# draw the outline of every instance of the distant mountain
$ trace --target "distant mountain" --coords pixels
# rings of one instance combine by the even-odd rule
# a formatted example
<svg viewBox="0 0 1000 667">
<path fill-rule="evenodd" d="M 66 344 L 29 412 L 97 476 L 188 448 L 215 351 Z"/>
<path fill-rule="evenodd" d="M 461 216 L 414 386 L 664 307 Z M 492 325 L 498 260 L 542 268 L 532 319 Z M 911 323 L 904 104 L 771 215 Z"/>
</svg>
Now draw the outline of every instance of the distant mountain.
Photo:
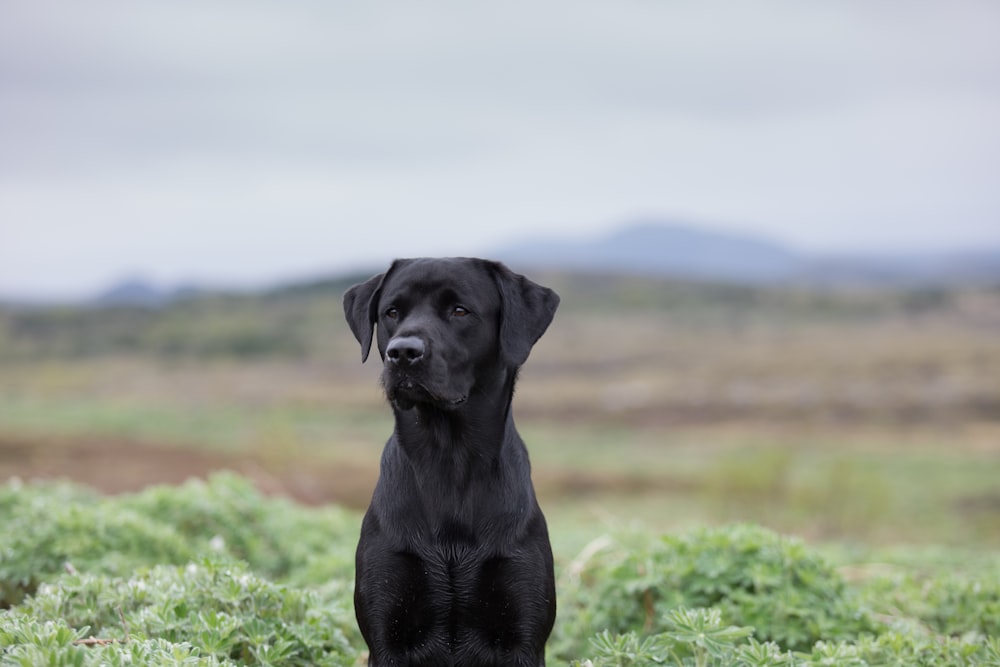
<svg viewBox="0 0 1000 667">
<path fill-rule="evenodd" d="M 803 259 L 793 251 L 777 243 L 755 237 L 707 231 L 689 226 L 643 223 L 628 227 L 607 237 L 584 241 L 558 240 L 527 241 L 498 250 L 496 256 L 514 265 L 615 273 L 635 273 L 742 282 L 757 282 L 779 280 L 800 270 Z"/>
<path fill-rule="evenodd" d="M 119 305 L 138 306 L 160 306 L 168 300 L 165 292 L 143 279 L 135 276 L 122 280 L 112 285 L 97 295 L 93 300 L 95 304 L 109 306 Z"/>
<path fill-rule="evenodd" d="M 584 241 L 548 239 L 529 240 L 498 249 L 493 255 L 515 267 L 677 277 L 687 279 L 745 283 L 796 282 L 817 285 L 892 285 L 896 286 L 981 284 L 1000 283 L 1000 249 L 915 255 L 850 255 L 828 256 L 805 253 L 761 237 L 703 229 L 681 224 L 644 222 L 629 226 L 608 236 Z"/>
<path fill-rule="evenodd" d="M 91 299 L 91 304 L 97 306 L 132 306 L 153 308 L 167 305 L 180 299 L 191 298 L 208 293 L 206 289 L 190 286 L 163 288 L 155 285 L 141 277 L 130 277 L 115 283 Z"/>
</svg>

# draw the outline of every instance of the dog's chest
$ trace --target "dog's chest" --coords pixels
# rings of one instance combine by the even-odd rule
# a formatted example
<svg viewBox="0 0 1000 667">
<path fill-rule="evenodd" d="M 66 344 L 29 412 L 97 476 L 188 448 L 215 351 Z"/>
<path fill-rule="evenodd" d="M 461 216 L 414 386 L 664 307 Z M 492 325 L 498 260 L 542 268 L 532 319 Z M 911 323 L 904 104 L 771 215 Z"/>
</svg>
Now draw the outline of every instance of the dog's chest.
<svg viewBox="0 0 1000 667">
<path fill-rule="evenodd" d="M 432 514 L 422 517 L 421 528 L 410 533 L 408 543 L 403 549 L 417 555 L 426 563 L 431 565 L 429 574 L 442 576 L 453 584 L 463 579 L 474 578 L 477 574 L 481 564 L 491 559 L 508 557 L 516 547 L 517 531 L 512 518 L 494 514 L 480 515 L 470 518 L 454 515 L 443 516 Z"/>
</svg>

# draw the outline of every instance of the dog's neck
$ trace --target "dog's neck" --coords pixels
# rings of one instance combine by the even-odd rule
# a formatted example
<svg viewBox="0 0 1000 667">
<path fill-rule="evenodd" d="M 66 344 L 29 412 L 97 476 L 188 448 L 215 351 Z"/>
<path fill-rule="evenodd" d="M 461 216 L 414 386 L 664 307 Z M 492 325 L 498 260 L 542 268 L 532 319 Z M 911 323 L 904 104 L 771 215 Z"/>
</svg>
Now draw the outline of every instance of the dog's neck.
<svg viewBox="0 0 1000 667">
<path fill-rule="evenodd" d="M 456 407 L 441 407 L 426 403 L 418 403 L 406 411 L 393 405 L 397 437 L 408 454 L 414 456 L 420 455 L 416 448 L 430 445 L 445 455 L 454 455 L 456 450 L 473 448 L 486 450 L 500 446 L 509 432 L 514 430 L 511 412 L 515 373 L 510 373 L 494 387 L 475 387 L 463 404 Z M 480 455 L 490 453 L 482 450 Z"/>
<path fill-rule="evenodd" d="M 511 408 L 516 371 L 505 374 L 504 380 L 493 387 L 476 387 L 464 404 L 456 408 L 443 408 L 420 403 L 405 411 L 394 406 L 396 426 L 394 436 L 396 442 L 420 479 L 460 491 L 475 479 L 501 474 L 498 465 L 508 448 L 524 448 L 514 425 Z"/>
</svg>

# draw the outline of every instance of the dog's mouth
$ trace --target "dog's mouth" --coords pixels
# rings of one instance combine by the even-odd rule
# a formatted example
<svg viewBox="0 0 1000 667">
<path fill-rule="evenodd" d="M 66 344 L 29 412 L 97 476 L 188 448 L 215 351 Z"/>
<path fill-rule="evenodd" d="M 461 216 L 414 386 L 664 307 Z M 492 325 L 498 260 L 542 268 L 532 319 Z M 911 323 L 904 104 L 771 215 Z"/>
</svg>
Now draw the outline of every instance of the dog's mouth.
<svg viewBox="0 0 1000 667">
<path fill-rule="evenodd" d="M 468 397 L 464 395 L 452 396 L 443 395 L 431 390 L 424 384 L 409 377 L 402 377 L 387 387 L 387 397 L 396 407 L 402 410 L 408 410 L 413 408 L 418 404 L 430 405 L 446 409 L 454 409 L 465 403 Z"/>
</svg>

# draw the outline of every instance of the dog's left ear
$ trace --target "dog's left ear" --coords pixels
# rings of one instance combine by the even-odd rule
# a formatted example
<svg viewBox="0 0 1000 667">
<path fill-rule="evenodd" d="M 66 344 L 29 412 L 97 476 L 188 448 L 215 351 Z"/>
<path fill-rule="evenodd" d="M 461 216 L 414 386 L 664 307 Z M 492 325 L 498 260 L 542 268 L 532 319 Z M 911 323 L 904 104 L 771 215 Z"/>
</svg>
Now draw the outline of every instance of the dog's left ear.
<svg viewBox="0 0 1000 667">
<path fill-rule="evenodd" d="M 523 276 L 515 273 L 502 264 L 496 263 L 493 268 L 501 299 L 500 352 L 512 367 L 520 367 L 527 359 L 532 347 L 544 333 L 550 324 L 560 301 L 559 296 L 553 290 L 535 283 Z"/>
<path fill-rule="evenodd" d="M 361 345 L 363 364 L 368 357 L 373 337 L 381 288 L 385 274 L 379 274 L 364 282 L 356 285 L 348 289 L 344 295 L 343 302 L 346 319 L 352 332 Z"/>
</svg>

